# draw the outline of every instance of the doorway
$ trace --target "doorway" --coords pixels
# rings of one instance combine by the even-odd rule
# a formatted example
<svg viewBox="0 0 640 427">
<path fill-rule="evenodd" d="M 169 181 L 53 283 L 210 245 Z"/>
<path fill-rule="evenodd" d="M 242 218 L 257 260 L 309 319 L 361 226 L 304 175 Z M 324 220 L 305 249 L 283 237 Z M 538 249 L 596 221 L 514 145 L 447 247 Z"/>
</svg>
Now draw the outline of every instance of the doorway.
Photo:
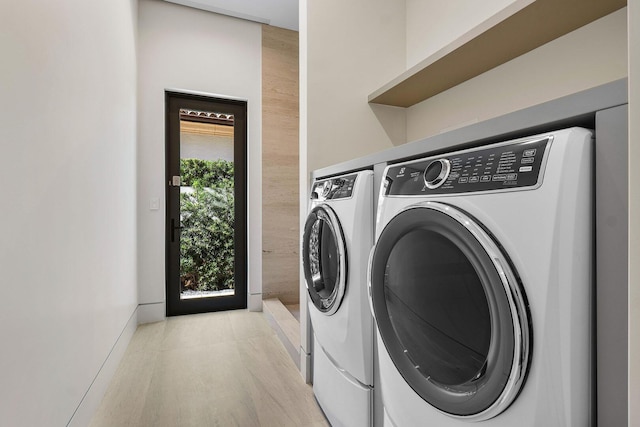
<svg viewBox="0 0 640 427">
<path fill-rule="evenodd" d="M 245 101 L 165 91 L 166 191 L 166 315 L 171 316 L 243 308 L 247 307 L 247 242 L 246 181 L 247 105 Z"/>
</svg>

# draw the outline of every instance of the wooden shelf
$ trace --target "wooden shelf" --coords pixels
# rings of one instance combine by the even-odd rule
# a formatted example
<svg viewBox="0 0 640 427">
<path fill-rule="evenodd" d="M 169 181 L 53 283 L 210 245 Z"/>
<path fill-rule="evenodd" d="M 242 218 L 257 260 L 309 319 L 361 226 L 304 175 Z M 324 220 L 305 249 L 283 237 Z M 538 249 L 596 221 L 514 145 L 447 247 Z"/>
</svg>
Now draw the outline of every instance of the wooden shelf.
<svg viewBox="0 0 640 427">
<path fill-rule="evenodd" d="M 409 107 L 494 68 L 581 27 L 626 6 L 627 0 L 542 0 L 530 1 L 522 0 L 515 2 L 512 8 L 493 18 L 500 22 L 481 25 L 460 39 L 444 48 L 390 82 L 370 95 L 368 102 L 403 107 Z"/>
</svg>

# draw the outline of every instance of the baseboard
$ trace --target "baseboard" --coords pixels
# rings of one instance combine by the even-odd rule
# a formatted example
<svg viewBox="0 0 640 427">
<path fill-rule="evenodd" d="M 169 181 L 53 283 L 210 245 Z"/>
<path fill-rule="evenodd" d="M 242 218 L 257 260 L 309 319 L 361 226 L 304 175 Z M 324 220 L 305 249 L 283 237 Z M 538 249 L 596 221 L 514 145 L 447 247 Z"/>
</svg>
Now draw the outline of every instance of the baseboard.
<svg viewBox="0 0 640 427">
<path fill-rule="evenodd" d="M 153 303 L 140 304 L 138 308 L 138 324 L 152 323 L 165 320 L 166 316 L 166 306 L 164 300 L 163 302 Z"/>
<path fill-rule="evenodd" d="M 92 418 L 97 410 L 121 361 L 128 346 L 136 330 L 138 323 L 138 308 L 136 308 L 130 317 L 128 321 L 90 386 L 67 425 L 69 427 L 84 427 L 90 425 Z"/>
<path fill-rule="evenodd" d="M 248 310 L 251 312 L 260 312 L 263 310 L 262 301 L 262 293 L 258 293 L 260 294 L 248 294 Z"/>
<path fill-rule="evenodd" d="M 300 370 L 300 356 L 299 323 L 297 320 L 278 299 L 274 298 L 263 301 L 263 312 L 268 322 L 274 330 L 285 348 L 298 368 Z"/>
</svg>

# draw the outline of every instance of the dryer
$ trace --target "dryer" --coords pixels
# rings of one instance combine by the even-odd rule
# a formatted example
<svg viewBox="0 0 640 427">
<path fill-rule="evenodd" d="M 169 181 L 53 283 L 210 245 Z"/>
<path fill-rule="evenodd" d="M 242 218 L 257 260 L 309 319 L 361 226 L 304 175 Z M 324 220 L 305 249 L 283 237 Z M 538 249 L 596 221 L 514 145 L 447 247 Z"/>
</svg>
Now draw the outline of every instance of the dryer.
<svg viewBox="0 0 640 427">
<path fill-rule="evenodd" d="M 593 424 L 593 342 L 592 296 L 593 292 L 593 216 L 592 133 L 587 129 L 575 128 L 443 154 L 386 167 L 378 202 L 375 246 L 371 252 L 369 270 L 369 294 L 378 332 L 379 383 L 384 407 L 384 425 L 458 427 L 482 420 L 482 426 L 587 426 Z"/>
<path fill-rule="evenodd" d="M 372 420 L 373 358 L 373 320 L 369 308 L 366 279 L 368 256 L 373 243 L 373 171 L 365 170 L 351 174 L 316 180 L 312 187 L 309 213 L 304 230 L 302 248 L 302 259 L 308 294 L 309 314 L 313 331 L 313 355 L 312 359 L 313 389 L 317 400 L 333 426 L 371 426 Z"/>
</svg>

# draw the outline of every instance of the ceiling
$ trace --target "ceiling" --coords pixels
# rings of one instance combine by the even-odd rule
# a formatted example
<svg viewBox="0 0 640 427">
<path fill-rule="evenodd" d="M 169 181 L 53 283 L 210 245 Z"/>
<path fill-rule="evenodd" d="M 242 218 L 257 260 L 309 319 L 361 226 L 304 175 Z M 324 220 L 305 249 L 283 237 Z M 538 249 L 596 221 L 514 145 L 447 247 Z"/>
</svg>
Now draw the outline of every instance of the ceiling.
<svg viewBox="0 0 640 427">
<path fill-rule="evenodd" d="M 288 29 L 298 31 L 298 0 L 164 0 L 169 2 L 226 15 L 238 18 L 257 22 Z"/>
</svg>

